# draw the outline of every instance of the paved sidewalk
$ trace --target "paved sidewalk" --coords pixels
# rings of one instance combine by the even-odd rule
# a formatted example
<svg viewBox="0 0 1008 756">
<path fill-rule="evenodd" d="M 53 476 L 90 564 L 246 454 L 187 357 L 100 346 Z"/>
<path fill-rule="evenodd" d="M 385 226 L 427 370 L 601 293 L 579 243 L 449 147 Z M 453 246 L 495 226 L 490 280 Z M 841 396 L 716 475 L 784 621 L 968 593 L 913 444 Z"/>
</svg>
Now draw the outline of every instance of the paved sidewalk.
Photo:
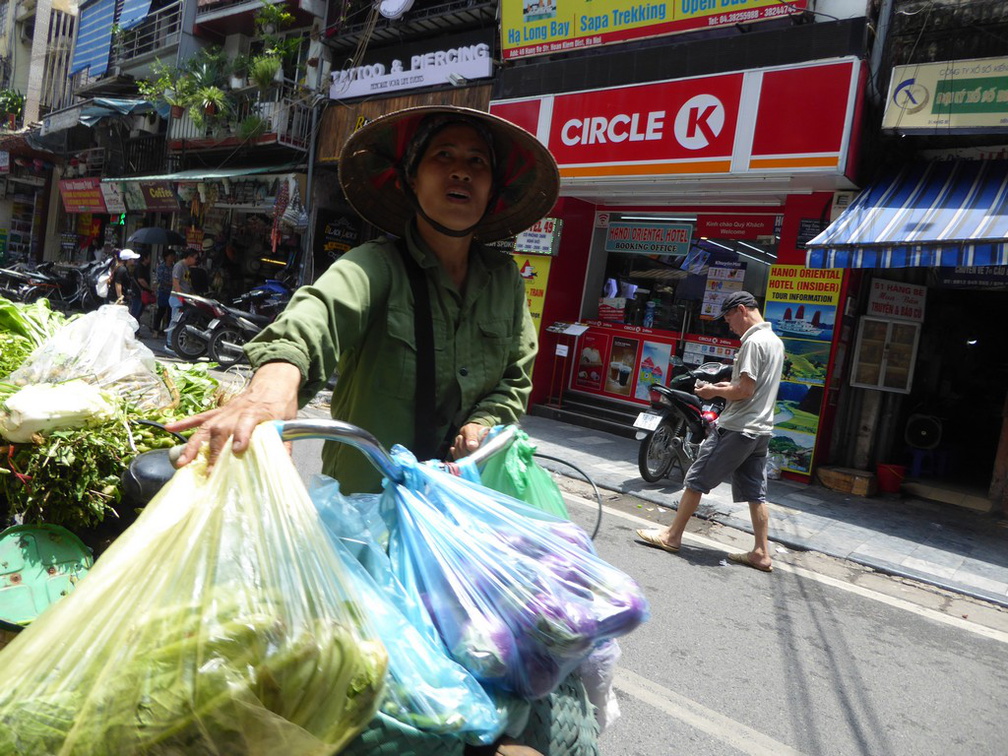
<svg viewBox="0 0 1008 756">
<path fill-rule="evenodd" d="M 782 480 L 769 482 L 770 540 L 795 549 L 809 550 L 852 561 L 889 574 L 903 576 L 1008 607 L 1008 529 L 998 515 L 984 515 L 950 505 L 885 493 L 867 498 L 836 492 L 821 486 Z M 666 507 L 674 507 L 682 488 L 674 479 L 648 485 L 640 476 L 637 465 L 638 441 L 535 416 L 526 416 L 521 424 L 542 454 L 556 457 L 582 469 L 601 488 L 633 495 Z M 702 500 L 699 516 L 752 533 L 748 504 L 732 504 L 729 484 L 721 484 Z M 580 477 L 569 466 L 541 459 L 542 466 L 574 478 Z"/>
</svg>

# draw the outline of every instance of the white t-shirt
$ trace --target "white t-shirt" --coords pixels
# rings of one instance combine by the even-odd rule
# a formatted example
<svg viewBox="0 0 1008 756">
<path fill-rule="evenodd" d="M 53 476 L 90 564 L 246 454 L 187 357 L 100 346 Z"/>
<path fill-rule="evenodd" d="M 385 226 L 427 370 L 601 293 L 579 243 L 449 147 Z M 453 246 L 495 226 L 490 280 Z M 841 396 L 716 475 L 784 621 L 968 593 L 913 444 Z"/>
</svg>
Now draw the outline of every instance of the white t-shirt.
<svg viewBox="0 0 1008 756">
<path fill-rule="evenodd" d="M 772 432 L 775 406 L 785 354 L 782 341 L 773 332 L 770 323 L 764 322 L 753 326 L 742 335 L 740 348 L 733 366 L 732 381 L 736 381 L 743 373 L 749 375 L 757 384 L 752 396 L 745 400 L 728 401 L 725 409 L 718 420 L 718 426 L 730 430 L 747 432 L 766 436 Z"/>
</svg>

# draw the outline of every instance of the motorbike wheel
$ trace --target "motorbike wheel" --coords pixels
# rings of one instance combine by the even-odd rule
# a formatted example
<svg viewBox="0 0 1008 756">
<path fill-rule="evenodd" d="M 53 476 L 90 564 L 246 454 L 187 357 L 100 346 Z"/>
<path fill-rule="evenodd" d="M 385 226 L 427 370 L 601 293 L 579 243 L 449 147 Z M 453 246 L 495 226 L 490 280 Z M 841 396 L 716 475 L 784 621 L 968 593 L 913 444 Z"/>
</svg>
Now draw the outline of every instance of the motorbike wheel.
<svg viewBox="0 0 1008 756">
<path fill-rule="evenodd" d="M 676 457 L 672 442 L 674 438 L 681 435 L 684 431 L 684 421 L 680 418 L 668 421 L 662 421 L 655 431 L 642 440 L 639 451 L 638 463 L 641 476 L 647 483 L 659 482 L 675 464 Z"/>
<path fill-rule="evenodd" d="M 201 357 L 207 352 L 207 342 L 187 332 L 186 325 L 206 326 L 206 322 L 200 322 L 189 313 L 183 313 L 176 324 L 171 334 L 170 347 L 181 359 L 192 361 Z"/>
<path fill-rule="evenodd" d="M 233 328 L 221 328 L 214 333 L 209 344 L 209 352 L 210 358 L 218 363 L 221 368 L 229 368 L 243 360 L 245 356 L 242 347 L 246 341 L 245 335 Z"/>
</svg>

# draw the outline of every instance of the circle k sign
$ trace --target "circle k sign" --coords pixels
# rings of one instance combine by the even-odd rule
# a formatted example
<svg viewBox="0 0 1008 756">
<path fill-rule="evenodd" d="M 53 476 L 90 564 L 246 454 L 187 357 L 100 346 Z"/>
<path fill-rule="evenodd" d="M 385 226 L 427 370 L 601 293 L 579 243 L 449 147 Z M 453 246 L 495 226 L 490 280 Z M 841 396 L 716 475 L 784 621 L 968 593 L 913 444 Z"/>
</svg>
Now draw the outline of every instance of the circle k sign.
<svg viewBox="0 0 1008 756">
<path fill-rule="evenodd" d="M 695 80 L 681 80 L 621 89 L 558 95 L 554 97 L 549 146 L 561 164 L 672 159 L 679 157 L 712 157 L 731 156 L 742 78 L 740 74 Z"/>
</svg>

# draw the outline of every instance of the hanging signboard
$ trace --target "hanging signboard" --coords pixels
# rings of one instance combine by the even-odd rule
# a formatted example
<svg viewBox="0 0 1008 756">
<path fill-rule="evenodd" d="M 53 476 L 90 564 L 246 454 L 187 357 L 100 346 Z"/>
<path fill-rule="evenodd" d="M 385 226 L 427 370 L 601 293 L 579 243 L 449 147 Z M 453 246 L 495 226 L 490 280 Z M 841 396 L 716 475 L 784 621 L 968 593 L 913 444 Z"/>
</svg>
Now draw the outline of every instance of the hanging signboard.
<svg viewBox="0 0 1008 756">
<path fill-rule="evenodd" d="M 100 186 L 101 178 L 77 178 L 60 180 L 59 185 L 65 211 L 69 213 L 106 213 L 107 211 Z"/>
<path fill-rule="evenodd" d="M 100 189 L 105 205 L 109 213 L 114 214 L 126 213 L 127 209 L 121 187 L 119 184 L 111 182 L 101 182 Z"/>
<path fill-rule="evenodd" d="M 738 261 L 719 260 L 710 264 L 707 271 L 707 277 L 702 305 L 700 318 L 704 320 L 716 320 L 721 317 L 722 302 L 728 295 L 742 290 L 748 264 Z"/>
<path fill-rule="evenodd" d="M 783 3 L 778 0 L 683 0 L 630 3 L 618 0 L 504 0 L 501 5 L 501 37 L 503 58 L 508 59 L 565 52 L 614 43 L 722 26 L 731 26 L 791 15 L 799 15 L 807 6 L 807 0 L 793 0 Z"/>
<path fill-rule="evenodd" d="M 825 384 L 834 332 L 839 320 L 837 316 L 844 270 L 838 269 L 808 269 L 803 266 L 774 265 L 770 269 L 763 315 L 783 342 L 785 351 L 782 379 L 777 397 L 773 438 L 770 443 L 770 453 L 778 457 L 781 469 L 805 476 L 810 474 L 825 397 Z"/>
<path fill-rule="evenodd" d="M 612 253 L 685 256 L 689 250 L 692 231 L 692 224 L 642 223 L 612 221 L 608 224 L 604 250 Z"/>
<path fill-rule="evenodd" d="M 631 177 L 642 181 L 649 177 L 678 177 L 697 175 L 793 174 L 797 172 L 834 175 L 846 171 L 860 80 L 861 61 L 847 58 L 829 62 L 745 71 L 492 102 L 489 111 L 527 129 L 546 145 L 557 161 L 561 177 L 572 185 L 616 177 Z M 780 129 L 780 122 L 802 122 L 801 131 Z"/>
<path fill-rule="evenodd" d="M 924 316 L 927 288 L 895 281 L 874 278 L 871 283 L 871 289 L 865 315 L 873 317 L 923 322 Z"/>
<path fill-rule="evenodd" d="M 493 32 L 479 31 L 382 48 L 367 52 L 358 66 L 331 71 L 330 99 L 343 99 L 389 93 L 394 91 L 452 84 L 461 84 L 471 80 L 487 78 L 493 75 Z"/>
<path fill-rule="evenodd" d="M 979 129 L 1003 131 L 1008 129 L 1008 58 L 984 58 L 898 66 L 893 68 L 882 128 L 904 133 L 925 132 L 953 133 Z"/>
</svg>

